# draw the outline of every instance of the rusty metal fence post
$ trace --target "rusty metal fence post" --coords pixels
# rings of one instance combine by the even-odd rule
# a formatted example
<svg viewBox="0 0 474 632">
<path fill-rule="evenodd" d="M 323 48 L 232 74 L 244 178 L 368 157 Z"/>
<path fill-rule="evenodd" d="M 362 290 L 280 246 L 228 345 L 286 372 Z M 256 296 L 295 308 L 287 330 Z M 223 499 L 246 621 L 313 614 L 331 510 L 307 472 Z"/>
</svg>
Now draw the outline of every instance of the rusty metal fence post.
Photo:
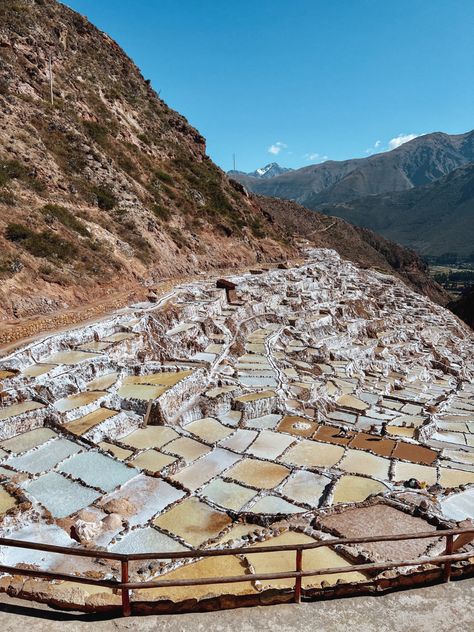
<svg viewBox="0 0 474 632">
<path fill-rule="evenodd" d="M 444 563 L 443 578 L 443 582 L 449 582 L 451 575 L 451 561 L 447 561 Z M 451 534 L 446 536 L 446 544 L 445 555 L 451 555 L 453 552 L 453 535 Z"/>
<path fill-rule="evenodd" d="M 130 602 L 129 589 L 121 587 L 122 609 L 122 616 L 126 617 L 130 616 L 131 612 Z M 121 583 L 123 584 L 128 583 L 129 579 L 128 559 L 121 562 Z"/>
<path fill-rule="evenodd" d="M 294 599 L 295 603 L 301 603 L 301 594 L 302 580 L 301 575 L 297 575 L 295 580 Z M 302 568 L 302 562 L 303 550 L 300 548 L 296 548 L 296 571 L 301 574 Z"/>
</svg>

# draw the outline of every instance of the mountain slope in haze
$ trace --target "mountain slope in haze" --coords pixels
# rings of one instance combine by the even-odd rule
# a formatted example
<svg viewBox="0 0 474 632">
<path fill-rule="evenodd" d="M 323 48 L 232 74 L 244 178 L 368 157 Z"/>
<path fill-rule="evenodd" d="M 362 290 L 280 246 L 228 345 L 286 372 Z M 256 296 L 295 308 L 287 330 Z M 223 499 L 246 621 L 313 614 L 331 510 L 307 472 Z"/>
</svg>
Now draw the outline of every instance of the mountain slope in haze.
<svg viewBox="0 0 474 632">
<path fill-rule="evenodd" d="M 255 193 L 293 200 L 311 209 L 316 209 L 325 204 L 335 204 L 366 196 L 396 191 L 402 191 L 427 184 L 474 160 L 474 131 L 458 135 L 450 135 L 438 132 L 418 137 L 391 151 L 378 154 L 365 158 L 340 161 L 327 161 L 321 164 L 308 166 L 270 179 L 255 179 L 247 175 L 242 180 L 238 175 L 234 177 Z"/>
<path fill-rule="evenodd" d="M 377 269 L 383 272 L 397 275 L 413 288 L 444 305 L 450 300 L 447 292 L 432 279 L 428 272 L 427 266 L 415 252 L 391 241 L 367 229 L 355 226 L 338 217 L 330 217 L 316 211 L 311 211 L 291 201 L 259 196 L 255 196 L 256 201 L 273 219 L 276 224 L 284 226 L 286 230 L 302 239 L 310 241 L 317 247 L 334 249 L 344 258 L 352 261 L 361 267 Z"/>
<path fill-rule="evenodd" d="M 463 256 L 471 255 L 474 251 L 474 162 L 459 168 L 430 184 L 405 191 L 366 197 L 339 204 L 319 206 L 320 213 L 341 217 L 354 224 L 371 229 L 394 241 L 414 249 L 424 255 L 436 256 L 450 252 Z"/>
<path fill-rule="evenodd" d="M 256 204 L 229 182 L 228 178 L 206 155 L 205 139 L 181 116 L 161 101 L 132 61 L 110 37 L 93 26 L 84 17 L 53 0 L 0 0 L 0 316 L 24 316 L 73 305 L 148 278 L 190 273 L 211 267 L 228 267 L 286 256 L 293 251 Z M 52 61 L 54 103 L 50 102 L 49 56 Z"/>
</svg>

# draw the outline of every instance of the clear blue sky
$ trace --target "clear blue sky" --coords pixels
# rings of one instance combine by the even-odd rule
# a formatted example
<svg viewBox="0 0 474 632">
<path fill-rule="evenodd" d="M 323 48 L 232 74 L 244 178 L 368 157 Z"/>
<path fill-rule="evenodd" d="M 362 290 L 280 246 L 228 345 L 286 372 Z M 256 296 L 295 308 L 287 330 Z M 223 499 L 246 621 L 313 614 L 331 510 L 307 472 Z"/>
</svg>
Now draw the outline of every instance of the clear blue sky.
<svg viewBox="0 0 474 632">
<path fill-rule="evenodd" d="M 225 170 L 232 168 L 232 153 L 236 152 L 238 169 L 248 171 L 274 160 L 285 166 L 298 167 L 328 158 L 337 160 L 380 151 L 397 144 L 398 136 L 441 131 L 457 134 L 474 128 L 474 0 L 66 0 L 66 4 L 83 14 L 118 41 L 169 105 L 180 112 L 207 138 L 208 154 Z"/>
</svg>

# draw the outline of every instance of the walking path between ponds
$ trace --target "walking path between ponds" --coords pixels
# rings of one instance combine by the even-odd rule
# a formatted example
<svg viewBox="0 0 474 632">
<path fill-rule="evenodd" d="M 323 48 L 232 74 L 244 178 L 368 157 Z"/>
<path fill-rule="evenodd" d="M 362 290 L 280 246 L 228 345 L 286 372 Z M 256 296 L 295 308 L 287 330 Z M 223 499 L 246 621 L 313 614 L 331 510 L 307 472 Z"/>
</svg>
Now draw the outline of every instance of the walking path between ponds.
<svg viewBox="0 0 474 632">
<path fill-rule="evenodd" d="M 103 615 L 86 615 L 60 612 L 38 604 L 11 598 L 2 593 L 0 597 L 0 628 L 5 632 L 16 632 L 27 629 L 31 632 L 62 632 L 66 631 L 103 632 L 129 630 L 172 632 L 266 632 L 431 632 L 461 632 L 472 629 L 474 618 L 474 579 L 465 579 L 459 581 L 422 588 L 401 591 L 375 597 L 367 596 L 306 603 L 244 608 L 204 613 L 161 615 L 111 619 Z"/>
</svg>

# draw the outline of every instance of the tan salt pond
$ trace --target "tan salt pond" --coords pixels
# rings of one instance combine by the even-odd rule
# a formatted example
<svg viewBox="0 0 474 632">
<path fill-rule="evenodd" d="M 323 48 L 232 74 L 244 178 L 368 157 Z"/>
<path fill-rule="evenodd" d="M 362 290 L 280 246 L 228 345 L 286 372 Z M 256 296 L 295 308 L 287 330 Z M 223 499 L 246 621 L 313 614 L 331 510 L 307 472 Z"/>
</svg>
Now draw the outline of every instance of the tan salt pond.
<svg viewBox="0 0 474 632">
<path fill-rule="evenodd" d="M 124 380 L 123 384 L 133 384 L 138 385 L 142 384 L 147 385 L 155 385 L 170 387 L 175 385 L 185 378 L 192 374 L 193 370 L 185 370 L 183 371 L 166 371 L 155 373 L 136 376 L 127 376 Z"/>
<path fill-rule="evenodd" d="M 466 485 L 474 482 L 474 472 L 460 470 L 458 469 L 444 468 L 440 468 L 440 475 L 439 484 L 443 487 L 447 488 L 452 487 L 452 488 L 457 487 L 461 485 Z"/>
<path fill-rule="evenodd" d="M 21 434 L 1 442 L 1 446 L 7 450 L 15 454 L 23 452 L 40 445 L 52 438 L 58 436 L 56 432 L 48 428 L 42 427 Z"/>
<path fill-rule="evenodd" d="M 415 433 L 415 428 L 403 427 L 404 426 L 387 425 L 386 428 L 387 433 L 392 436 L 399 436 L 404 437 L 413 438 Z"/>
<path fill-rule="evenodd" d="M 367 452 L 356 450 L 348 449 L 342 461 L 338 466 L 341 469 L 351 473 L 362 474 L 388 480 L 390 463 L 390 460 L 385 458 L 373 455 Z"/>
<path fill-rule="evenodd" d="M 99 352 L 103 351 L 112 345 L 110 343 L 93 340 L 87 343 L 84 343 L 76 347 L 77 350 L 95 352 Z"/>
<path fill-rule="evenodd" d="M 111 343 L 116 343 L 132 339 L 138 336 L 136 334 L 128 332 L 118 332 L 103 338 L 103 341 Z"/>
<path fill-rule="evenodd" d="M 289 449 L 280 459 L 283 463 L 309 467 L 325 467 L 335 465 L 341 458 L 344 454 L 344 448 L 336 445 L 321 443 L 305 439 L 301 441 L 295 446 Z"/>
<path fill-rule="evenodd" d="M 189 423 L 185 426 L 185 430 L 195 435 L 204 441 L 213 444 L 227 437 L 234 431 L 226 427 L 214 418 L 204 418 Z"/>
<path fill-rule="evenodd" d="M 344 394 L 337 400 L 337 404 L 342 407 L 343 407 L 358 411 L 362 411 L 366 410 L 371 407 L 369 404 L 349 394 Z"/>
<path fill-rule="evenodd" d="M 404 481 L 413 478 L 421 482 L 425 482 L 431 485 L 436 483 L 437 477 L 437 472 L 436 468 L 422 465 L 397 461 L 395 464 L 394 476 L 394 480 L 399 481 Z"/>
<path fill-rule="evenodd" d="M 40 364 L 34 364 L 30 366 L 23 370 L 22 375 L 24 377 L 30 378 L 31 377 L 38 377 L 50 371 L 55 368 L 58 364 L 46 364 L 42 363 Z"/>
<path fill-rule="evenodd" d="M 260 458 L 270 459 L 272 460 L 277 458 L 287 448 L 294 442 L 294 437 L 277 433 L 270 430 L 263 430 L 247 450 L 247 453 Z"/>
<path fill-rule="evenodd" d="M 74 394 L 59 400 L 54 403 L 54 407 L 60 412 L 67 412 L 83 406 L 86 406 L 109 394 L 105 391 L 85 391 L 87 392 Z"/>
<path fill-rule="evenodd" d="M 134 453 L 130 450 L 127 450 L 116 445 L 105 441 L 98 444 L 103 450 L 111 452 L 115 457 L 121 460 L 124 460 L 131 456 Z"/>
<path fill-rule="evenodd" d="M 296 555 L 294 551 L 285 552 L 265 553 L 260 554 L 252 553 L 245 554 L 245 557 L 249 560 L 257 574 L 264 573 L 274 573 L 291 571 L 295 569 L 295 561 Z M 327 547 L 321 547 L 304 551 L 302 561 L 303 571 L 327 568 L 351 567 L 351 564 L 336 552 Z M 356 571 L 351 571 L 346 573 L 322 575 L 303 578 L 302 583 L 303 588 L 320 587 L 323 581 L 334 586 L 339 580 L 343 582 L 359 582 L 367 580 L 364 575 Z M 272 545 L 289 545 L 315 543 L 314 539 L 302 533 L 288 531 L 274 538 L 252 545 L 251 549 Z M 281 588 L 294 587 L 295 579 L 282 579 L 268 580 L 262 583 L 262 589 L 267 589 L 272 587 Z"/>
<path fill-rule="evenodd" d="M 247 403 L 258 401 L 262 399 L 266 399 L 270 398 L 275 397 L 275 392 L 272 390 L 268 390 L 255 393 L 251 393 L 237 397 L 235 400 L 236 402 Z"/>
<path fill-rule="evenodd" d="M 129 462 L 137 467 L 153 472 L 158 472 L 165 467 L 169 466 L 177 460 L 176 458 L 162 453 L 154 449 L 150 449 L 143 452 Z"/>
<path fill-rule="evenodd" d="M 6 490 L 2 487 L 0 487 L 0 515 L 4 514 L 9 510 L 16 506 L 18 503 L 17 499 Z"/>
<path fill-rule="evenodd" d="M 67 430 L 77 435 L 81 435 L 87 432 L 88 430 L 109 418 L 118 414 L 118 411 L 102 407 L 101 407 L 96 410 L 67 424 Z"/>
<path fill-rule="evenodd" d="M 78 364 L 85 361 L 90 360 L 101 357 L 101 355 L 96 353 L 92 353 L 83 351 L 62 351 L 53 354 L 44 360 L 44 363 L 51 364 L 60 364 L 73 365 Z"/>
<path fill-rule="evenodd" d="M 140 384 L 124 384 L 119 389 L 117 393 L 119 396 L 125 399 L 135 399 L 147 401 L 156 399 L 168 389 L 163 386 Z"/>
<path fill-rule="evenodd" d="M 187 543 L 194 547 L 198 547 L 209 539 L 217 537 L 221 531 L 222 531 L 232 523 L 231 519 L 226 513 L 217 511 L 195 497 L 191 497 L 180 502 L 172 508 L 154 519 L 153 524 L 159 528 L 163 529 L 180 537 Z"/>
<path fill-rule="evenodd" d="M 270 489 L 281 483 L 290 471 L 281 465 L 277 464 L 250 458 L 244 458 L 225 473 L 226 478 L 234 479 L 242 483 L 258 489 Z"/>
<path fill-rule="evenodd" d="M 202 489 L 202 495 L 213 503 L 225 508 L 238 511 L 252 499 L 255 495 L 257 491 L 232 482 L 227 482 L 217 477 Z"/>
<path fill-rule="evenodd" d="M 156 588 L 134 591 L 133 596 L 134 601 L 144 601 L 169 599 L 176 602 L 192 599 L 202 599 L 209 596 L 254 594 L 257 592 L 252 583 L 250 582 L 243 582 L 198 586 Z M 200 579 L 208 577 L 233 577 L 246 574 L 248 571 L 245 564 L 233 555 L 223 557 L 207 557 L 197 562 L 186 565 L 159 577 L 164 580 Z"/>
<path fill-rule="evenodd" d="M 179 437 L 169 443 L 163 448 L 165 452 L 173 454 L 182 457 L 187 462 L 191 462 L 207 453 L 211 452 L 211 448 L 193 439 L 185 437 Z"/>
<path fill-rule="evenodd" d="M 118 378 L 118 372 L 112 372 L 114 373 L 109 373 L 96 378 L 88 383 L 87 382 L 86 388 L 88 391 L 101 390 L 106 390 L 112 386 L 116 382 Z"/>
<path fill-rule="evenodd" d="M 44 408 L 44 404 L 38 402 L 32 401 L 25 401 L 19 403 L 4 407 L 0 407 L 0 420 L 4 420 L 21 414 L 42 408 Z"/>
<path fill-rule="evenodd" d="M 148 426 L 145 428 L 141 428 L 124 437 L 120 438 L 120 442 L 135 449 L 154 448 L 160 448 L 180 436 L 176 431 L 169 427 L 165 426 Z"/>
<path fill-rule="evenodd" d="M 388 488 L 380 482 L 360 476 L 344 475 L 336 483 L 333 493 L 333 504 L 342 503 L 354 503 L 363 501 L 371 495 L 387 492 Z"/>
</svg>

